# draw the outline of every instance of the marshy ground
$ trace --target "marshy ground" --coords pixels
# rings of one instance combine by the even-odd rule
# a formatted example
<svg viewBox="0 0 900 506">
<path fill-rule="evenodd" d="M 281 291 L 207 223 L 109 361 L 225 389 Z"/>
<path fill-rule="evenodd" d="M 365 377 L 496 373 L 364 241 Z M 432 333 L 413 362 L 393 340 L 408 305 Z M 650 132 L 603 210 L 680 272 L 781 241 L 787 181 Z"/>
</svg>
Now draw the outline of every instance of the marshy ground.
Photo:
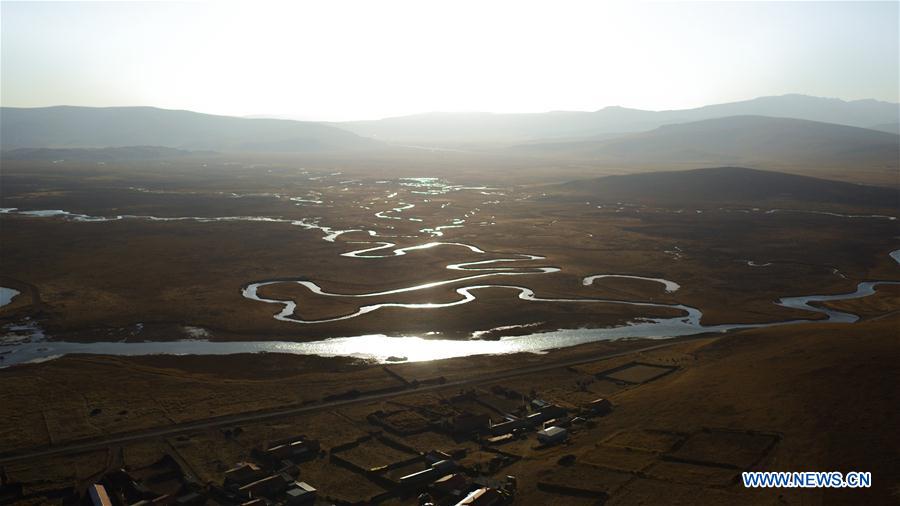
<svg viewBox="0 0 900 506">
<path fill-rule="evenodd" d="M 23 292 L 0 311 L 4 326 L 36 322 L 50 341 L 165 341 L 196 337 L 222 341 L 270 340 L 305 341 L 375 333 L 466 340 L 475 332 L 486 338 L 564 328 L 605 327 L 638 319 L 677 317 L 675 308 L 583 302 L 588 298 L 690 305 L 703 311 L 703 324 L 770 322 L 823 316 L 774 304 L 783 296 L 851 292 L 863 280 L 900 280 L 900 269 L 888 253 L 897 248 L 896 208 L 793 201 L 784 194 L 766 201 L 694 202 L 688 207 L 667 202 L 583 199 L 560 182 L 597 175 L 587 168 L 568 167 L 554 178 L 539 166 L 485 168 L 488 163 L 433 163 L 433 159 L 374 160 L 376 175 L 363 162 L 271 159 L 264 163 L 218 158 L 177 163 L 98 164 L 3 162 L 1 208 L 17 208 L 0 215 L 0 284 Z M 897 287 L 883 285 L 871 297 L 825 304 L 862 317 L 856 324 L 801 324 L 671 340 L 665 348 L 640 351 L 661 341 L 630 340 L 594 343 L 537 354 L 468 357 L 428 362 L 382 365 L 354 359 L 275 354 L 123 357 L 76 355 L 0 369 L 0 458 L 10 479 L 24 484 L 26 504 L 53 502 L 65 486 L 83 487 L 105 472 L 125 465 L 139 475 L 169 454 L 197 481 L 221 483 L 223 470 L 272 440 L 302 434 L 320 440 L 326 456 L 300 464 L 300 476 L 333 500 L 364 501 L 385 492 L 382 476 L 366 477 L 334 462 L 344 459 L 360 467 L 377 467 L 417 452 L 462 450 L 465 469 L 487 470 L 500 452 L 507 456 L 490 475 L 519 477 L 518 504 L 693 504 L 882 504 L 898 497 L 897 386 L 885 379 L 899 376 Z M 498 421 L 522 401 L 497 393 L 511 391 L 574 409 L 600 396 L 613 400 L 613 413 L 574 430 L 569 444 L 541 450 L 531 435 L 496 448 L 432 430 L 437 415 L 479 411 Z M 865 491 L 746 491 L 735 479 L 745 469 L 873 471 L 875 488 Z M 326 292 L 353 295 L 392 292 L 363 298 L 320 296 L 293 282 L 261 286 L 260 297 L 296 301 L 295 320 L 335 319 L 374 304 L 445 303 L 460 299 L 459 288 L 482 284 L 527 287 L 539 298 L 573 299 L 568 302 L 524 301 L 512 287 L 480 288 L 470 303 L 440 308 L 384 307 L 359 316 L 318 324 L 274 319 L 283 306 L 247 299 L 241 289 L 265 280 L 309 280 Z M 154 438 L 141 433 L 221 417 L 241 420 Z M 312 411 L 255 422 L 241 417 L 290 406 Z M 82 441 L 100 441 L 100 447 L 40 457 L 36 453 Z M 659 282 L 626 278 L 582 279 L 600 273 L 671 279 L 680 289 L 670 292 Z M 133 441 L 103 445 L 104 438 L 121 433 L 137 435 Z M 64 210 L 71 215 L 51 217 L 28 215 L 31 210 Z M 396 290 L 436 281 L 452 282 L 412 291 Z M 415 429 L 406 435 L 390 434 L 385 425 Z M 366 393 L 386 391 L 391 397 L 367 400 Z M 458 243 L 403 251 L 430 242 Z M 408 504 L 415 498 L 395 497 L 387 503 Z M 331 408 L 330 399 L 354 400 Z"/>
<path fill-rule="evenodd" d="M 105 166 L 4 164 L 2 206 L 18 210 L 0 216 L 4 239 L 0 245 L 4 286 L 28 288 L 32 307 L 24 296 L 2 312 L 36 317 L 52 337 L 69 340 L 174 339 L 185 337 L 182 326 L 203 328 L 214 340 L 245 339 L 305 340 L 375 333 L 465 338 L 477 331 L 525 324 L 531 331 L 620 324 L 638 317 L 670 317 L 680 313 L 670 308 L 602 304 L 523 302 L 514 289 L 481 288 L 472 303 L 436 309 L 382 308 L 354 318 L 304 325 L 272 318 L 282 307 L 246 299 L 240 291 L 250 283 L 267 280 L 308 280 L 330 293 L 357 295 L 400 290 L 425 283 L 479 277 L 426 289 L 363 297 L 326 297 L 290 282 L 262 286 L 259 296 L 297 302 L 294 320 L 337 319 L 367 305 L 453 302 L 460 299 L 459 288 L 475 285 L 524 285 L 541 298 L 606 299 L 684 304 L 703 310 L 702 324 L 761 322 L 822 316 L 777 306 L 773 301 L 788 295 L 850 292 L 861 279 L 898 279 L 895 263 L 886 254 L 896 247 L 897 221 L 777 210 L 829 211 L 848 216 L 890 214 L 891 209 L 832 206 L 781 199 L 768 202 L 696 202 L 690 207 L 614 200 L 574 201 L 565 194 L 572 185 L 512 184 L 515 175 L 499 172 L 491 178 L 422 170 L 417 181 L 398 169 L 399 177 L 362 175 L 347 168 L 302 168 L 302 164 L 247 165 L 222 159 L 168 166 Z M 658 283 L 629 279 L 601 279 L 586 287 L 581 279 L 592 274 L 620 274 L 666 278 L 681 285 L 676 293 L 666 293 Z M 66 216 L 40 217 L 15 213 L 32 210 L 63 210 L 90 219 L 124 217 L 113 221 L 78 221 Z M 432 242 L 458 243 L 398 253 L 394 251 Z"/>
</svg>

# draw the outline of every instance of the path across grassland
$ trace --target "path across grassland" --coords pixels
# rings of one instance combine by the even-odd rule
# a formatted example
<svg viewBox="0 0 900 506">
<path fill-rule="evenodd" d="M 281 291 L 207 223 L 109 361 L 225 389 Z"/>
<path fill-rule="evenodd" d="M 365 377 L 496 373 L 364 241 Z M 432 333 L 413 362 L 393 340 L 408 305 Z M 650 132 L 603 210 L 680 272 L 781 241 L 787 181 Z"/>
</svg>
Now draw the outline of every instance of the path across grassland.
<svg viewBox="0 0 900 506">
<path fill-rule="evenodd" d="M 538 373 L 560 368 L 567 367 L 664 348 L 683 343 L 682 339 L 652 346 L 619 352 L 593 355 L 576 359 L 556 361 L 550 363 L 525 367 L 434 385 L 413 387 L 401 390 L 320 403 L 219 416 L 175 424 L 169 426 L 115 434 L 101 437 L 78 440 L 56 445 L 34 447 L 0 452 L 0 464 L 5 464 L 39 458 L 78 453 L 150 439 L 173 436 L 195 431 L 239 424 L 252 423 L 336 408 L 353 404 L 384 400 L 413 393 L 425 392 L 495 381 L 523 375 Z"/>
</svg>

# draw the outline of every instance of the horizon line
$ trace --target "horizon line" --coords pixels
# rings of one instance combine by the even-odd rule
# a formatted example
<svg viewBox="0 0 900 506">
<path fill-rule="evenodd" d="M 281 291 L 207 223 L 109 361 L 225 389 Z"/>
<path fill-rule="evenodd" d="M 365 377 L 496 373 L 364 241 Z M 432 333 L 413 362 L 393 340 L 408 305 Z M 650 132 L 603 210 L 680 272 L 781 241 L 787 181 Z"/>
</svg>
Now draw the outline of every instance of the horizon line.
<svg viewBox="0 0 900 506">
<path fill-rule="evenodd" d="M 177 112 L 187 112 L 212 116 L 227 117 L 241 119 L 262 119 L 319 123 L 347 123 L 369 121 L 378 121 L 399 118 L 432 115 L 459 115 L 470 114 L 493 115 L 534 115 L 560 113 L 594 113 L 609 109 L 618 109 L 647 112 L 668 112 L 687 111 L 722 105 L 732 104 L 768 98 L 795 97 L 801 97 L 825 100 L 833 100 L 845 103 L 864 102 L 876 102 L 900 106 L 900 102 L 895 102 L 874 98 L 846 99 L 838 97 L 830 97 L 798 93 L 786 93 L 777 95 L 763 95 L 745 99 L 726 102 L 719 102 L 702 105 L 696 107 L 675 109 L 646 109 L 616 105 L 608 105 L 594 110 L 571 110 L 561 109 L 532 112 L 496 112 L 479 110 L 459 111 L 448 111 L 434 110 L 374 118 L 341 120 L 300 119 L 298 116 L 258 113 L 242 115 L 207 112 L 190 109 L 161 107 L 152 105 L 112 105 L 100 106 L 65 104 L 60 104 L 33 106 L 0 105 L 0 108 L 19 109 L 83 108 L 88 109 L 136 109 L 140 108 L 153 109 Z"/>
</svg>

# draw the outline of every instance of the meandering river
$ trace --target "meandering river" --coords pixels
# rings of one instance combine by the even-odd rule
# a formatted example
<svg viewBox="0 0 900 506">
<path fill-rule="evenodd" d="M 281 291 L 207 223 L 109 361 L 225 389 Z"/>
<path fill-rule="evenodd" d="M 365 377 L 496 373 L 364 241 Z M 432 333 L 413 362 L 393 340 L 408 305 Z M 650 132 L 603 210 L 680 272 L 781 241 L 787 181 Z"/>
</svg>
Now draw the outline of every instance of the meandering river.
<svg viewBox="0 0 900 506">
<path fill-rule="evenodd" d="M 669 318 L 648 318 L 609 328 L 564 329 L 502 338 L 498 340 L 455 340 L 423 338 L 417 336 L 393 337 L 378 334 L 335 338 L 309 342 L 261 341 L 219 342 L 199 339 L 159 342 L 105 342 L 83 343 L 47 340 L 36 324 L 28 322 L 13 330 L 35 330 L 25 337 L 20 333 L 0 338 L 0 366 L 46 360 L 72 353 L 120 355 L 175 354 L 205 354 L 212 355 L 266 352 L 329 356 L 350 356 L 384 362 L 399 356 L 413 362 L 483 354 L 534 353 L 597 341 L 630 338 L 660 339 L 703 333 L 815 322 L 848 323 L 858 320 L 857 315 L 813 305 L 822 302 L 856 299 L 873 294 L 878 286 L 899 283 L 891 281 L 867 281 L 859 283 L 855 291 L 842 294 L 795 296 L 780 298 L 775 304 L 825 315 L 821 320 L 802 319 L 756 324 L 701 325 L 702 310 L 682 304 L 595 298 L 540 298 L 529 287 L 503 284 L 467 283 L 488 278 L 553 274 L 561 269 L 553 266 L 519 266 L 518 263 L 544 260 L 540 255 L 516 253 L 495 258 L 447 265 L 446 270 L 472 272 L 469 276 L 428 282 L 396 289 L 356 294 L 346 294 L 328 291 L 313 281 L 296 279 L 268 280 L 249 283 L 241 289 L 242 296 L 254 302 L 281 306 L 274 318 L 282 321 L 305 325 L 350 319 L 388 307 L 399 307 L 411 310 L 429 310 L 469 303 L 477 299 L 477 291 L 487 288 L 499 288 L 514 291 L 522 302 L 606 304 L 672 308 L 680 311 L 682 315 Z M 281 283 L 297 284 L 318 296 L 366 299 L 422 290 L 452 284 L 466 284 L 455 289 L 459 299 L 440 303 L 402 303 L 390 302 L 362 305 L 354 312 L 326 319 L 308 320 L 298 316 L 296 301 L 267 298 L 259 294 L 260 288 Z M 375 230 L 336 230 L 314 221 L 248 216 L 212 218 L 190 217 L 163 218 L 148 216 L 120 215 L 113 217 L 96 217 L 58 210 L 42 211 L 21 211 L 7 208 L 0 211 L 41 218 L 55 217 L 83 222 L 93 222 L 130 219 L 161 221 L 260 221 L 284 223 L 322 231 L 324 240 L 331 242 L 346 234 L 364 234 L 368 238 L 382 238 Z M 405 247 L 386 241 L 346 241 L 365 247 L 342 253 L 346 257 L 370 260 L 407 255 L 416 251 L 438 247 L 462 248 L 479 255 L 492 256 L 477 246 L 454 242 L 431 242 Z M 583 286 L 591 286 L 611 277 L 657 283 L 667 294 L 675 293 L 681 286 L 673 280 L 616 273 L 597 273 L 582 278 Z M 414 205 L 403 204 L 389 210 L 376 213 L 377 217 L 391 219 Z M 0 301 L 7 304 L 15 294 L 3 288 Z M 900 264 L 900 249 L 890 252 L 890 257 Z M 491 331 L 486 329 L 476 334 L 481 335 Z M 451 226 L 463 226 L 461 221 Z"/>
<path fill-rule="evenodd" d="M 683 305 L 670 305 L 685 311 L 684 317 L 648 319 L 613 328 L 569 329 L 507 337 L 494 341 L 468 340 L 424 339 L 416 336 L 394 337 L 383 335 L 363 335 L 300 343 L 276 341 L 217 342 L 205 340 L 185 340 L 166 342 L 112 342 L 78 343 L 45 340 L 41 337 L 0 347 L 1 364 L 5 366 L 21 363 L 46 360 L 72 353 L 120 355 L 177 354 L 204 354 L 215 355 L 265 352 L 328 356 L 349 356 L 385 362 L 394 357 L 404 357 L 410 361 L 423 361 L 484 354 L 503 354 L 523 352 L 540 353 L 548 350 L 598 341 L 628 338 L 644 338 L 661 339 L 710 332 L 722 332 L 779 325 L 815 322 L 848 323 L 859 319 L 856 315 L 831 309 L 816 307 L 815 303 L 860 298 L 873 294 L 876 287 L 900 282 L 865 281 L 859 284 L 855 291 L 843 294 L 797 296 L 781 298 L 776 304 L 823 314 L 826 320 L 803 319 L 759 324 L 729 324 L 706 326 L 699 324 L 702 313 L 699 309 Z M 523 300 L 558 300 L 536 298 L 529 288 L 509 287 L 518 291 Z M 457 290 L 467 303 L 473 296 L 471 292 L 489 285 L 477 285 Z M 639 302 L 615 301 L 622 304 L 661 305 Z M 895 260 L 900 258 L 899 250 L 890 254 Z M 287 308 L 279 314 L 289 319 Z"/>
</svg>

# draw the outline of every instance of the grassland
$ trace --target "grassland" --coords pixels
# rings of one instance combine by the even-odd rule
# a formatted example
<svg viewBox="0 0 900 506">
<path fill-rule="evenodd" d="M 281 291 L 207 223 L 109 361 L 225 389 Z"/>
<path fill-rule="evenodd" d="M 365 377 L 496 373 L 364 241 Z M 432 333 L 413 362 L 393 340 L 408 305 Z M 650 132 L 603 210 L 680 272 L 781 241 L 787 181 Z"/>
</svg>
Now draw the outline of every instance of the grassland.
<svg viewBox="0 0 900 506">
<path fill-rule="evenodd" d="M 265 287 L 260 294 L 297 300 L 297 317 L 307 319 L 331 318 L 352 313 L 365 304 L 459 300 L 456 288 L 477 283 L 515 284 L 531 287 L 540 298 L 608 298 L 685 304 L 703 309 L 705 324 L 773 321 L 820 315 L 778 307 L 773 302 L 784 295 L 849 292 L 862 279 L 897 279 L 897 272 L 887 252 L 895 247 L 896 222 L 804 213 L 766 214 L 741 202 L 688 209 L 610 202 L 576 202 L 542 197 L 544 186 L 512 185 L 509 173 L 448 180 L 471 189 L 429 194 L 407 182 L 329 169 L 310 170 L 281 164 L 262 167 L 221 162 L 174 167 L 41 166 L 4 164 L 2 206 L 23 209 L 58 209 L 95 216 L 135 215 L 168 218 L 254 217 L 313 221 L 336 230 L 360 230 L 323 242 L 324 232 L 277 221 L 152 221 L 133 218 L 99 223 L 0 214 L 4 240 L 0 246 L 0 275 L 10 286 L 28 287 L 35 305 L 22 307 L 23 298 L 0 314 L 37 317 L 53 337 L 70 340 L 175 339 L 185 337 L 184 326 L 206 328 L 214 339 L 259 339 L 304 340 L 371 333 L 419 336 L 433 331 L 452 338 L 495 327 L 528 324 L 534 330 L 620 324 L 633 318 L 674 316 L 675 310 L 606 305 L 521 303 L 512 290 L 480 290 L 477 302 L 439 310 L 382 309 L 353 319 L 312 325 L 300 325 L 271 318 L 281 308 L 245 299 L 239 291 L 250 282 L 272 279 L 308 279 L 333 292 L 355 294 L 396 289 L 430 281 L 458 278 L 482 272 L 448 271 L 446 265 L 531 254 L 545 258 L 514 264 L 518 267 L 554 266 L 561 272 L 481 279 L 473 283 L 453 283 L 423 291 L 356 299 L 317 297 L 298 285 L 282 284 Z M 435 241 L 466 243 L 486 251 L 482 255 L 457 246 L 438 247 L 380 259 L 346 257 L 341 254 L 380 245 L 371 241 L 390 241 L 400 248 Z M 671 278 L 683 287 L 675 294 L 664 293 L 657 284 L 609 278 L 584 287 L 581 278 L 600 272 Z M 793 203 L 794 208 L 861 214 L 883 213 L 885 209 L 829 208 Z M 463 227 L 442 229 L 440 236 L 421 230 L 454 223 L 465 219 Z M 391 211 L 403 203 L 415 204 L 414 209 Z M 791 202 L 775 201 L 772 208 L 791 206 Z M 322 203 L 295 202 L 292 196 Z"/>
<path fill-rule="evenodd" d="M 272 318 L 280 307 L 243 298 L 241 288 L 259 280 L 310 280 L 332 293 L 365 294 L 486 272 L 447 269 L 448 265 L 533 255 L 543 257 L 498 265 L 525 269 L 525 275 L 452 282 L 428 289 L 355 299 L 317 296 L 293 283 L 262 287 L 259 295 L 297 301 L 296 318 L 334 318 L 374 303 L 448 302 L 460 298 L 456 289 L 473 284 L 518 285 L 546 298 L 599 298 L 684 304 L 702 309 L 704 324 L 778 321 L 822 315 L 779 307 L 773 301 L 788 295 L 850 292 L 863 280 L 900 280 L 900 270 L 887 253 L 897 248 L 896 220 L 835 216 L 897 214 L 894 208 L 810 204 L 781 198 L 763 202 L 698 203 L 688 208 L 665 203 L 575 199 L 559 193 L 558 181 L 599 175 L 592 166 L 558 167 L 485 157 L 426 153 L 413 160 L 267 159 L 262 163 L 226 158 L 186 161 L 177 165 L 4 162 L 0 208 L 57 209 L 94 216 L 130 215 L 193 219 L 88 221 L 0 213 L 0 284 L 24 292 L 0 312 L 0 326 L 36 321 L 52 341 L 166 341 L 191 337 L 191 328 L 202 328 L 212 340 L 309 340 L 374 333 L 466 339 L 475 331 L 519 325 L 485 334 L 487 338 L 551 329 L 611 326 L 640 318 L 676 316 L 675 309 L 569 302 L 525 302 L 510 288 L 482 288 L 473 303 L 438 309 L 385 308 L 348 320 L 302 325 Z M 334 502 L 364 502 L 390 489 L 387 483 L 417 466 L 358 473 L 434 449 L 454 453 L 466 473 L 491 478 L 518 476 L 517 504 L 849 504 L 896 502 L 900 488 L 898 393 L 898 297 L 896 286 L 883 286 L 872 297 L 826 304 L 861 316 L 861 323 L 792 325 L 672 340 L 665 347 L 637 352 L 660 341 L 598 342 L 549 352 L 382 365 L 354 359 L 274 354 L 122 357 L 78 355 L 0 369 L 0 459 L 10 479 L 24 488 L 23 504 L 61 503 L 73 485 L 77 491 L 123 465 L 135 476 L 155 476 L 173 464 L 198 484 L 221 484 L 224 470 L 281 438 L 304 435 L 321 441 L 323 453 L 297 465 L 301 476 Z M 568 444 L 541 448 L 532 434 L 496 446 L 441 430 L 442 420 L 464 412 L 483 413 L 496 422 L 540 397 L 575 413 L 596 397 L 612 399 L 613 413 L 572 427 Z M 735 479 L 746 469 L 872 471 L 875 487 L 862 491 L 747 491 Z M 383 258 L 356 258 L 345 253 L 378 246 L 377 240 L 395 244 L 375 255 L 432 241 L 471 244 L 485 253 L 458 246 L 441 246 Z M 666 278 L 681 285 L 675 293 L 654 282 L 609 277 L 585 287 L 583 277 L 600 273 Z M 31 455 L 85 441 L 98 441 L 97 448 L 41 457 Z M 140 434 L 212 419 L 219 423 L 157 437 Z M 307 410 L 258 420 L 236 417 L 288 408 Z M 298 220 L 349 232 L 324 240 L 328 232 L 290 223 Z M 383 500 L 388 504 L 411 504 L 415 498 L 401 494 Z M 207 221 L 216 217 L 264 217 L 270 220 Z M 123 433 L 135 436 L 124 443 L 100 444 Z M 426 185 L 402 177 L 441 177 Z M 537 267 L 556 267 L 558 272 L 537 274 Z"/>
</svg>

